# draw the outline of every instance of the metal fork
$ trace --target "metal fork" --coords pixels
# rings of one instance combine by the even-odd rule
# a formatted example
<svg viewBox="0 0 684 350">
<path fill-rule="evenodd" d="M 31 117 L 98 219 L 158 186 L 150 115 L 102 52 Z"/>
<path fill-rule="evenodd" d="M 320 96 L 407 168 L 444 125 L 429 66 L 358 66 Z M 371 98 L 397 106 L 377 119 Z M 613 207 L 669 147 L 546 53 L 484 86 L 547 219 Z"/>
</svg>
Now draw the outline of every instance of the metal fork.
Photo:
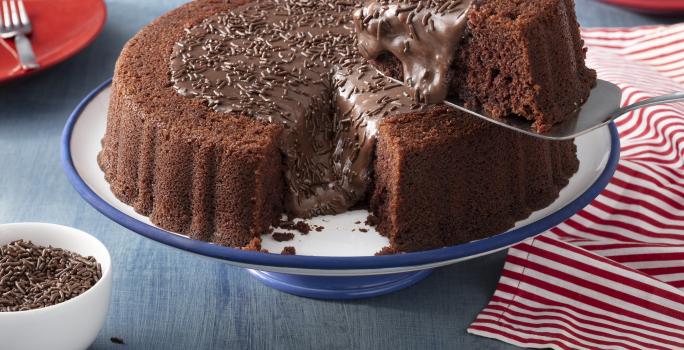
<svg viewBox="0 0 684 350">
<path fill-rule="evenodd" d="M 0 12 L 2 19 L 0 22 L 0 37 L 4 39 L 14 38 L 21 67 L 26 70 L 36 69 L 40 67 L 36 60 L 35 54 L 32 48 L 31 43 L 27 36 L 32 32 L 32 25 L 25 8 L 23 0 L 2 0 L 2 8 Z"/>
</svg>

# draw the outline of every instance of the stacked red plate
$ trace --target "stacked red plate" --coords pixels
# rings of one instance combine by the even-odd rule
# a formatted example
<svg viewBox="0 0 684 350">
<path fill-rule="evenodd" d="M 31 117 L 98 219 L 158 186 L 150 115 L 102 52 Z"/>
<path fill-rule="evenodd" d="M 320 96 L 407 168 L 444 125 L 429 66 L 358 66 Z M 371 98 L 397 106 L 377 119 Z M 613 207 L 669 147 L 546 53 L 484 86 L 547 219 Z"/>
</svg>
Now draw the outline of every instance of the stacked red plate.
<svg viewBox="0 0 684 350">
<path fill-rule="evenodd" d="M 684 0 L 599 0 L 605 3 L 621 6 L 633 10 L 641 12 L 657 14 L 672 15 L 684 14 Z"/>
<path fill-rule="evenodd" d="M 91 43 L 101 31 L 106 20 L 106 8 L 103 0 L 24 0 L 27 11 L 33 25 L 33 32 L 30 36 L 37 59 L 41 67 L 38 71 L 48 68 L 71 57 Z M 37 71 L 26 71 L 20 69 L 14 50 L 13 40 L 6 40 L 0 39 L 0 83 L 28 75 Z"/>
</svg>

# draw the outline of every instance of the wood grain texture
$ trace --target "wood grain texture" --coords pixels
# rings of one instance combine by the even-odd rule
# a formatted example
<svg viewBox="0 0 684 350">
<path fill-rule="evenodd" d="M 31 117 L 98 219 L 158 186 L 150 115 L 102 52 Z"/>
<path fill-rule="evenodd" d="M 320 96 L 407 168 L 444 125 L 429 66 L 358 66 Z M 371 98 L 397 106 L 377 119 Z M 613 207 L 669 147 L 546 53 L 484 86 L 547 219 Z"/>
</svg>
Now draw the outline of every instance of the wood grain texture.
<svg viewBox="0 0 684 350">
<path fill-rule="evenodd" d="M 102 240 L 112 252 L 114 267 L 114 295 L 107 323 L 92 349 L 455 349 L 516 349 L 510 345 L 466 334 L 465 329 L 487 301 L 495 286 L 505 255 L 501 253 L 438 270 L 417 286 L 389 296 L 350 302 L 325 302 L 296 297 L 275 291 L 255 281 L 243 270 L 180 252 L 145 239 L 109 221 L 84 202 L 71 187 L 63 173 L 59 159 L 59 141 L 62 128 L 70 112 L 87 93 L 110 76 L 118 53 L 126 40 L 142 26 L 161 14 L 183 2 L 179 0 L 110 0 L 108 25 L 95 43 L 69 61 L 38 75 L 0 87 L 0 222 L 41 221 L 73 226 L 94 234 Z M 628 26 L 683 21 L 676 18 L 661 19 L 634 14 L 589 0 L 577 0 L 579 20 L 584 26 Z M 114 336 L 123 338 L 128 346 L 112 344 L 109 339 Z"/>
</svg>

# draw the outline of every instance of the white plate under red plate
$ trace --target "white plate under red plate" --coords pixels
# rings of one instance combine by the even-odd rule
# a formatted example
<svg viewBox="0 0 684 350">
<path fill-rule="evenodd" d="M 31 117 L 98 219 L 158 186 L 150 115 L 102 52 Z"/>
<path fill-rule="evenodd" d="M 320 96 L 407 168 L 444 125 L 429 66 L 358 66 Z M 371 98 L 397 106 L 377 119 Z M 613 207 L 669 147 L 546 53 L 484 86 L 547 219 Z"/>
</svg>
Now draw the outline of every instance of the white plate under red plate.
<svg viewBox="0 0 684 350">
<path fill-rule="evenodd" d="M 363 222 L 369 214 L 365 211 L 353 211 L 340 215 L 319 217 L 309 220 L 309 224 L 325 226 L 323 232 L 312 232 L 307 235 L 297 235 L 293 241 L 278 243 L 265 234 L 263 244 L 269 251 L 278 252 L 286 245 L 295 246 L 297 256 L 261 253 L 220 246 L 192 239 L 157 227 L 146 217 L 137 213 L 114 196 L 97 163 L 96 157 L 101 148 L 101 139 L 105 131 L 110 82 L 106 82 L 91 93 L 77 108 L 67 122 L 62 139 L 62 161 L 70 181 L 85 200 L 109 218 L 143 236 L 182 250 L 250 269 L 251 273 L 273 287 L 295 294 L 319 298 L 357 298 L 383 294 L 406 287 L 424 278 L 432 268 L 448 265 L 501 250 L 541 233 L 559 224 L 591 202 L 605 187 L 614 173 L 619 157 L 619 139 L 614 124 L 576 139 L 580 168 L 560 194 L 558 199 L 547 207 L 532 213 L 530 217 L 517 223 L 511 230 L 480 240 L 460 245 L 426 251 L 386 256 L 373 256 L 389 242 L 372 228 L 355 222 Z"/>
<path fill-rule="evenodd" d="M 71 57 L 89 45 L 100 33 L 106 21 L 106 7 L 103 0 L 24 0 L 25 6 L 33 25 L 33 32 L 30 36 L 37 60 L 41 66 L 40 70 L 26 71 L 20 69 L 18 61 L 13 53 L 14 45 L 12 40 L 6 40 L 0 43 L 0 83 L 23 77 L 46 69 Z"/>
<path fill-rule="evenodd" d="M 599 0 L 605 3 L 621 6 L 633 10 L 646 13 L 670 15 L 684 14 L 684 0 Z"/>
</svg>

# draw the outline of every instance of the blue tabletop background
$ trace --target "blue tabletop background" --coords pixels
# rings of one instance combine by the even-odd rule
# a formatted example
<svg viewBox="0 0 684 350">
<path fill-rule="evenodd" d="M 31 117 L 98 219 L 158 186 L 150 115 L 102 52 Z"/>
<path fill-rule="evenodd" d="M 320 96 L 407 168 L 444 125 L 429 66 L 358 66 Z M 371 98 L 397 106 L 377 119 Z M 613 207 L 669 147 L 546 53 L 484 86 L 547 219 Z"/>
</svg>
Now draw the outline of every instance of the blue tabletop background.
<svg viewBox="0 0 684 350">
<path fill-rule="evenodd" d="M 319 301 L 288 295 L 262 285 L 242 269 L 181 252 L 143 238 L 111 222 L 83 201 L 72 188 L 63 173 L 59 158 L 60 133 L 70 112 L 87 93 L 111 76 L 114 63 L 124 43 L 144 25 L 163 13 L 185 2 L 181 0 L 109 0 L 108 4 L 108 22 L 99 38 L 88 48 L 70 60 L 36 76 L 0 86 L 0 223 L 32 221 L 56 223 L 75 227 L 91 233 L 101 239 L 111 252 L 114 266 L 114 291 L 108 319 L 92 349 L 447 349 L 517 349 L 507 344 L 467 334 L 466 329 L 494 291 L 506 253 L 500 253 L 439 269 L 418 285 L 391 295 L 356 301 Z M 639 15 L 589 0 L 576 0 L 579 20 L 584 27 L 625 26 L 682 22 L 684 18 L 661 18 Z M 121 337 L 127 345 L 112 344 L 110 337 Z"/>
</svg>

